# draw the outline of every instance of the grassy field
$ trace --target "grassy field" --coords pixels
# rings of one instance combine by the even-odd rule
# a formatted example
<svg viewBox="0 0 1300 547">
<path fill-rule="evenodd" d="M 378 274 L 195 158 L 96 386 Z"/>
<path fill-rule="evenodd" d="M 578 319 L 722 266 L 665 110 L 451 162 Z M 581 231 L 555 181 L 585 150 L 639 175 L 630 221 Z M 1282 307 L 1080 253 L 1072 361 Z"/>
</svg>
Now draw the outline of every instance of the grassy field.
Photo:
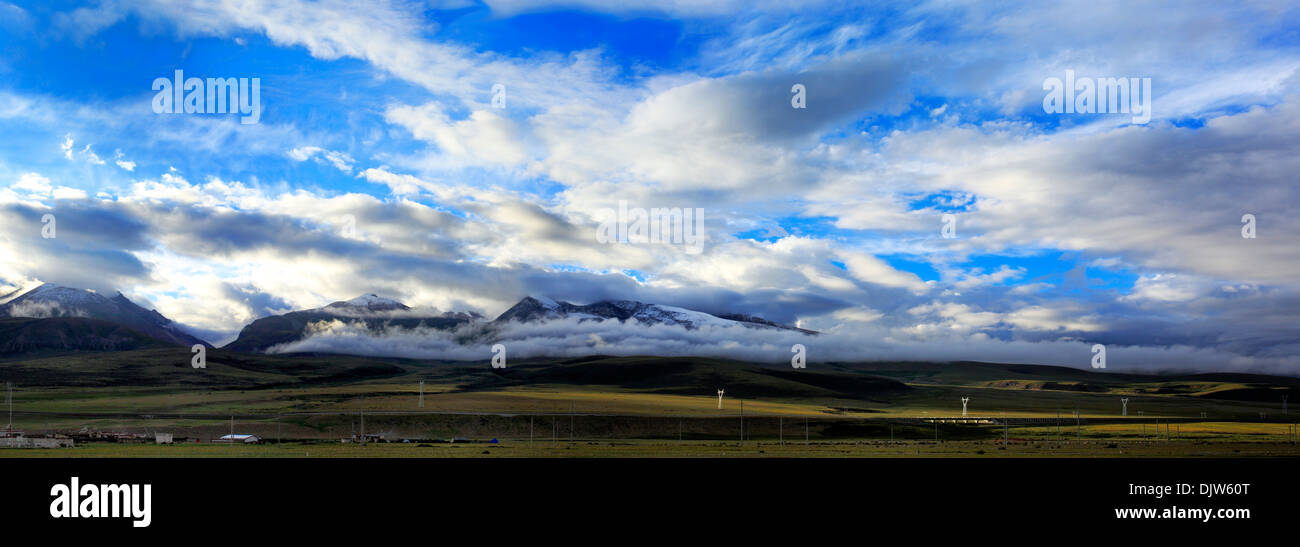
<svg viewBox="0 0 1300 547">
<path fill-rule="evenodd" d="M 547 441 L 509 441 L 498 444 L 475 443 L 439 444 L 396 443 L 292 443 L 245 446 L 184 444 L 170 446 L 98 443 L 64 449 L 0 450 L 0 457 L 53 457 L 76 458 L 134 457 L 139 458 L 550 458 L 826 458 L 903 457 L 1039 458 L 1116 457 L 1300 457 L 1300 447 L 1289 443 L 1262 441 L 1245 442 L 1241 441 L 1208 442 L 1187 440 L 1151 442 L 1086 440 L 1081 442 L 1015 441 L 1004 444 L 999 441 L 889 441 L 885 440 L 817 441 L 806 444 L 801 440 L 779 443 L 773 440 L 744 442 L 702 441 L 671 442 L 646 440 L 555 442 Z"/>
<path fill-rule="evenodd" d="M 1300 388 L 1297 379 L 1246 375 L 1140 376 L 1051 367 L 973 363 L 833 363 L 802 370 L 710 359 L 668 358 L 599 358 L 520 362 L 500 371 L 484 364 L 302 356 L 251 356 L 214 350 L 204 371 L 176 365 L 184 354 L 169 348 L 0 362 L 0 378 L 15 382 L 13 426 L 32 435 L 97 431 L 164 432 L 208 441 L 230 431 L 233 417 L 235 432 L 291 440 L 314 457 L 387 456 L 401 457 L 774 456 L 1126 456 L 1213 455 L 1292 456 L 1290 428 L 1281 412 L 1280 397 Z M 285 448 L 184 445 L 161 447 L 92 443 L 69 450 L 0 450 L 0 456 L 278 456 L 298 454 Z M 360 431 L 364 412 L 365 430 L 391 439 L 503 441 L 480 452 L 459 444 L 377 444 L 365 447 L 337 442 Z M 969 415 L 1012 425 L 927 424 L 924 420 L 961 416 L 961 397 L 970 397 Z M 771 446 L 781 438 L 803 440 L 805 424 L 811 445 Z M 1126 422 L 1107 423 L 1120 418 L 1120 397 L 1129 398 Z M 738 447 L 742 404 L 747 442 Z M 551 437 L 586 441 L 546 446 Z M 715 393 L 718 387 L 728 390 L 721 410 Z M 1050 425 L 1016 423 L 1031 418 L 1051 420 Z M 419 381 L 424 380 L 424 407 L 420 407 Z M 1084 425 L 1073 430 L 1076 409 Z"/>
</svg>

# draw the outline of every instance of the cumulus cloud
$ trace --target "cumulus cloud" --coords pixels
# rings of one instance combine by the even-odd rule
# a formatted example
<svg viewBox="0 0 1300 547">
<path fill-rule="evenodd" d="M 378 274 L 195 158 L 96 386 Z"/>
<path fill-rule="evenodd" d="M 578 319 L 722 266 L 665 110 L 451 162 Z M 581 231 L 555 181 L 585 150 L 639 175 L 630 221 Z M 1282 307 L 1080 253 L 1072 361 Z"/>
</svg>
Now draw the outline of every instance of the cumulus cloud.
<svg viewBox="0 0 1300 547">
<path fill-rule="evenodd" d="M 18 181 L 11 185 L 12 189 L 25 191 L 40 195 L 47 195 L 51 193 L 53 189 L 48 178 L 34 172 L 23 173 L 19 178 Z"/>
<path fill-rule="evenodd" d="M 438 103 L 429 103 L 421 106 L 395 106 L 387 110 L 385 117 L 389 122 L 407 128 L 415 138 L 435 144 L 444 153 L 455 158 L 462 158 L 475 163 L 511 166 L 520 164 L 527 158 L 518 129 L 512 121 L 490 110 L 475 110 L 465 119 L 452 121 Z"/>
</svg>

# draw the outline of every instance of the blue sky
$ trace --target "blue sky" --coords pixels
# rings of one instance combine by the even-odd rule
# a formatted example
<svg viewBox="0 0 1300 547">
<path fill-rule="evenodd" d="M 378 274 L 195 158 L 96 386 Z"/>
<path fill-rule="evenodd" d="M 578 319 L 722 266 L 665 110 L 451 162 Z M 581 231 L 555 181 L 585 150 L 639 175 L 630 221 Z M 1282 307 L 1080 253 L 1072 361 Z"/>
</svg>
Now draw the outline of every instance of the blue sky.
<svg viewBox="0 0 1300 547">
<path fill-rule="evenodd" d="M 1300 14 L 1286 2 L 1198 3 L 1135 14 L 1126 3 L 1005 4 L 784 2 L 546 2 L 533 0 L 353 3 L 297 0 L 281 2 L 0 2 L 0 148 L 0 283 L 11 290 L 46 281 L 125 293 L 220 344 L 254 318 L 378 291 L 417 306 L 498 313 L 526 294 L 580 301 L 625 297 L 722 313 L 750 313 L 842 336 L 836 357 L 1015 359 L 1087 366 L 1091 343 L 1117 344 L 1120 366 L 1300 371 L 1292 303 L 1298 303 L 1296 136 Z M 260 122 L 243 126 L 235 115 L 153 113 L 151 82 L 178 70 L 197 78 L 260 78 Z M 1151 78 L 1151 121 L 1135 124 L 1128 115 L 1045 113 L 1044 82 L 1070 71 L 1087 78 Z M 623 201 L 642 208 L 679 207 L 705 211 L 707 243 L 698 254 L 680 246 L 596 241 L 600 215 Z M 33 222 L 49 211 L 60 220 L 60 241 L 33 239 Z M 1258 238 L 1240 237 L 1243 214 L 1256 215 Z M 806 88 L 806 109 L 790 107 L 795 84 Z M 945 213 L 956 218 L 954 238 L 942 233 Z M 504 109 L 492 103 L 497 84 L 505 88 Z"/>
</svg>

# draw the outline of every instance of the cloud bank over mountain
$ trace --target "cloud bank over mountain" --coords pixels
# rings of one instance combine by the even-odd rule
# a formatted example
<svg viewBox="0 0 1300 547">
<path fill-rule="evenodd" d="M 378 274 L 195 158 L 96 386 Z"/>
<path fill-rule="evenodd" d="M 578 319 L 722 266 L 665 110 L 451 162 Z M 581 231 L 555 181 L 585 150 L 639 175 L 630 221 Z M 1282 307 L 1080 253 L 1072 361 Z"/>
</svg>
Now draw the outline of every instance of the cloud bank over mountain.
<svg viewBox="0 0 1300 547">
<path fill-rule="evenodd" d="M 603 355 L 630 356 L 696 356 L 778 364 L 791 362 L 793 344 L 805 346 L 809 366 L 835 361 L 845 362 L 869 360 L 904 361 L 970 361 L 1047 364 L 1087 368 L 1092 356 L 1091 343 L 1078 341 L 1008 342 L 982 337 L 951 336 L 940 339 L 889 340 L 889 331 L 875 329 L 853 332 L 834 332 L 813 336 L 793 331 L 760 330 L 734 325 L 709 325 L 694 329 L 671 325 L 643 325 L 632 322 L 596 322 L 573 319 L 558 319 L 538 324 L 509 324 L 485 337 L 481 325 L 468 325 L 455 330 L 389 328 L 377 332 L 356 324 L 338 320 L 315 323 L 303 340 L 271 348 L 270 353 L 314 352 L 442 360 L 490 361 L 495 344 L 504 345 L 508 362 L 517 359 Z M 1108 347 L 1108 370 L 1151 373 L 1170 371 L 1247 371 L 1292 375 L 1300 359 L 1257 360 L 1211 349 L 1177 346 L 1162 348 L 1117 345 Z"/>
</svg>

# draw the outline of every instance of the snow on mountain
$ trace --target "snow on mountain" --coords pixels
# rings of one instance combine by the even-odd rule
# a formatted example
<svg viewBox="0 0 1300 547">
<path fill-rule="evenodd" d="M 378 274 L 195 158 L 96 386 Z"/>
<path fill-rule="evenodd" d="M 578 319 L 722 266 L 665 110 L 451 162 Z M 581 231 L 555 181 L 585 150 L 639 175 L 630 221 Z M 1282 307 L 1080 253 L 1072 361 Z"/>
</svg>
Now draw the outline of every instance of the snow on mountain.
<svg viewBox="0 0 1300 547">
<path fill-rule="evenodd" d="M 523 299 L 498 317 L 494 322 L 501 323 L 512 321 L 526 323 L 565 318 L 600 321 L 611 319 L 622 321 L 632 320 L 645 325 L 677 325 L 692 330 L 707 326 L 726 326 L 737 325 L 755 328 L 770 328 L 801 331 L 810 334 L 814 332 L 778 324 L 764 319 L 743 315 L 730 315 L 725 318 L 703 312 L 677 307 L 644 303 L 630 300 L 602 301 L 584 305 L 578 305 L 543 297 L 530 297 Z"/>
<path fill-rule="evenodd" d="M 183 330 L 172 321 L 154 310 L 147 310 L 132 302 L 119 292 L 110 299 L 94 291 L 46 283 L 15 297 L 0 306 L 0 317 L 25 317 L 34 318 L 77 317 L 109 321 L 135 330 L 164 342 L 180 345 L 207 344 Z"/>
<path fill-rule="evenodd" d="M 419 329 L 424 328 L 443 331 L 452 331 L 462 326 L 483 319 L 481 315 L 471 312 L 437 312 L 432 310 L 413 308 L 395 300 L 373 294 L 366 294 L 349 300 L 334 302 L 324 307 L 297 311 L 260 318 L 245 326 L 234 341 L 223 347 L 234 351 L 249 352 L 263 352 L 274 347 L 299 341 L 307 336 L 313 325 L 325 322 L 341 321 L 347 324 L 363 326 L 367 330 L 376 334 L 391 328 L 402 329 Z"/>
<path fill-rule="evenodd" d="M 332 303 L 325 307 L 327 309 L 363 309 L 371 311 L 377 311 L 410 310 L 411 308 L 395 300 L 373 294 L 365 294 L 349 300 Z"/>
</svg>

